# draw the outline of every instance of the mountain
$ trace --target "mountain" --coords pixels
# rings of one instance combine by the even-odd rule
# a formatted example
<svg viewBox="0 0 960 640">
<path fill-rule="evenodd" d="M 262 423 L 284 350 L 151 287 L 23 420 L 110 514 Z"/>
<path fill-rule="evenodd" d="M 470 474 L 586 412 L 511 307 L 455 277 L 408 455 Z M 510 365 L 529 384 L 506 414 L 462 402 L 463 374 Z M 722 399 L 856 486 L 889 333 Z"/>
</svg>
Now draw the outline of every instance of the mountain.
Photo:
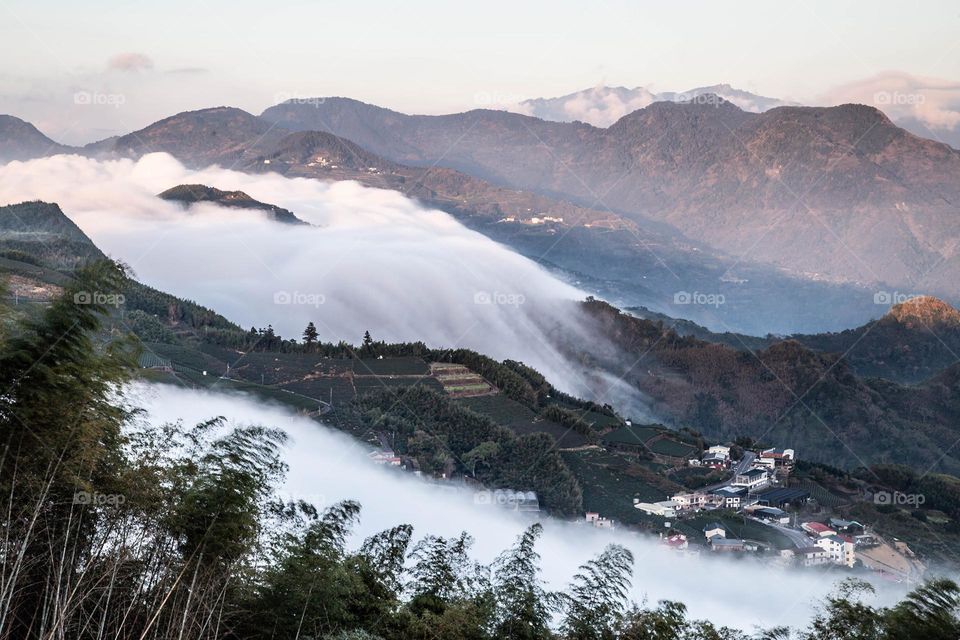
<svg viewBox="0 0 960 640">
<path fill-rule="evenodd" d="M 37 129 L 34 125 L 13 116 L 0 114 L 0 163 L 16 160 L 25 160 L 57 154 L 71 152 L 71 148 L 53 141 Z"/>
<path fill-rule="evenodd" d="M 112 139 L 104 143 L 94 143 L 86 148 L 92 155 L 136 158 L 147 153 L 158 152 L 171 153 L 187 166 L 194 168 L 205 167 L 214 164 L 230 168 L 273 144 L 289 132 L 239 109 L 228 107 L 217 107 L 177 114 L 159 121 L 132 133 Z"/>
<path fill-rule="evenodd" d="M 156 150 L 168 151 L 190 167 L 218 164 L 249 172 L 275 172 L 292 177 L 357 181 L 368 186 L 394 190 L 448 212 L 467 225 L 537 261 L 577 286 L 623 307 L 644 306 L 669 316 L 689 318 L 714 330 L 757 334 L 832 331 L 861 324 L 875 315 L 874 288 L 788 272 L 775 266 L 741 259 L 742 252 L 729 254 L 678 231 L 675 226 L 609 207 L 611 197 L 577 199 L 557 192 L 577 185 L 583 173 L 572 174 L 563 167 L 586 161 L 575 154 L 555 164 L 569 179 L 539 191 L 506 185 L 506 173 L 487 179 L 443 165 L 449 160 L 463 163 L 453 139 L 447 156 L 423 165 L 422 154 L 410 162 L 393 161 L 344 136 L 308 129 L 292 132 L 294 120 L 307 118 L 299 109 L 281 113 L 290 123 L 269 123 L 242 110 L 221 107 L 177 114 L 129 135 L 86 146 L 82 152 L 100 158 L 133 157 Z M 700 148 L 721 144 L 728 132 L 752 116 L 726 103 L 690 105 L 659 103 L 628 117 L 646 119 L 638 125 L 648 134 L 665 125 L 677 132 L 674 154 L 717 158 Z M 479 111 L 466 115 L 503 149 L 491 149 L 489 161 L 521 162 L 527 151 L 510 129 L 534 130 L 539 137 L 570 146 L 627 126 L 621 122 L 605 131 L 585 125 L 553 123 L 505 112 Z M 416 118 L 348 100 L 331 98 L 310 109 L 331 108 L 329 121 L 348 129 L 353 136 L 412 155 L 411 146 L 395 139 Z M 654 186 L 632 195 L 663 207 L 682 199 Z M 589 144 L 598 149 L 598 167 L 628 165 L 635 161 L 597 146 L 596 139 Z M 425 117 L 423 138 L 427 139 L 462 116 Z M 638 146 L 657 146 L 659 139 L 627 130 L 622 137 Z M 684 299 L 701 292 L 723 302 L 718 305 L 688 304 Z M 550 161 L 551 151 L 544 146 L 534 151 L 540 161 Z M 328 117 L 306 120 L 322 128 Z M 615 182 L 602 188 L 620 196 Z M 456 134 L 472 140 L 473 129 Z M 699 135 L 679 135 L 693 126 Z M 468 169 L 490 174 L 472 162 Z M 661 164 L 654 148 L 652 164 Z M 599 174 L 590 179 L 601 183 L 605 178 Z M 671 174 L 669 165 L 659 170 Z"/>
<path fill-rule="evenodd" d="M 615 344 L 613 353 L 572 344 L 565 347 L 589 369 L 607 371 L 648 396 L 652 411 L 677 426 L 690 426 L 711 440 L 726 441 L 745 437 L 795 448 L 806 459 L 846 469 L 880 463 L 898 463 L 956 474 L 960 469 L 960 455 L 950 449 L 960 435 L 957 425 L 960 418 L 960 363 L 949 366 L 927 383 L 909 386 L 882 379 L 860 377 L 841 354 L 818 352 L 795 340 L 774 341 L 762 350 L 750 351 L 680 335 L 661 323 L 630 316 L 603 302 L 591 300 L 584 306 L 597 323 L 596 333 Z"/>
<path fill-rule="evenodd" d="M 883 316 L 858 327 L 835 332 L 758 337 L 731 332 L 717 333 L 690 321 L 673 319 L 666 315 L 639 308 L 626 310 L 632 315 L 668 326 L 678 334 L 743 351 L 758 352 L 788 338 L 816 352 L 837 355 L 860 377 L 882 378 L 904 384 L 917 384 L 931 379 L 960 362 L 960 312 L 942 300 L 928 296 L 919 296 L 894 305 Z"/>
<path fill-rule="evenodd" d="M 506 110 L 536 117 L 545 120 L 561 122 L 582 121 L 598 127 L 608 127 L 625 115 L 659 101 L 688 102 L 695 101 L 704 96 L 716 96 L 734 104 L 743 110 L 757 113 L 781 106 L 797 106 L 793 103 L 736 89 L 727 84 L 719 84 L 707 87 L 700 87 L 683 92 L 667 92 L 655 93 L 643 87 L 632 88 L 600 86 L 553 98 L 537 98 L 506 106 Z"/>
<path fill-rule="evenodd" d="M 861 327 L 837 333 L 794 336 L 799 342 L 815 350 L 844 354 L 844 358 L 859 375 L 885 378 L 911 384 L 923 382 L 960 362 L 960 312 L 941 300 L 927 296 L 921 296 L 896 304 L 882 317 Z"/>
<path fill-rule="evenodd" d="M 900 130 L 878 110 L 857 104 L 826 108 L 780 107 L 756 115 L 721 99 L 683 103 L 659 102 L 629 114 L 605 130 L 581 123 L 556 123 L 512 113 L 480 110 L 445 116 L 409 116 L 343 98 L 331 98 L 315 105 L 281 104 L 264 111 L 263 118 L 289 128 L 327 130 L 397 162 L 450 167 L 510 188 L 533 191 L 588 206 L 599 206 L 642 224 L 646 221 L 665 223 L 696 242 L 746 261 L 758 261 L 806 278 L 928 292 L 956 300 L 960 294 L 960 260 L 955 244 L 960 220 L 952 213 L 960 197 L 960 151 Z"/>
<path fill-rule="evenodd" d="M 38 201 L 32 201 L 0 207 L 0 258 L 25 262 L 29 264 L 55 269 L 69 269 L 84 261 L 105 258 L 104 254 L 95 246 L 88 236 L 68 218 L 57 205 Z"/>
<path fill-rule="evenodd" d="M 744 437 L 797 448 L 802 462 L 793 478 L 809 489 L 822 487 L 825 470 L 847 485 L 854 481 L 841 470 L 816 467 L 812 461 L 851 467 L 891 461 L 912 466 L 915 479 L 935 467 L 954 471 L 960 462 L 945 444 L 956 439 L 955 416 L 960 415 L 960 367 L 950 367 L 924 387 L 862 381 L 833 356 L 817 354 L 792 341 L 778 342 L 755 356 L 674 333 L 659 323 L 625 316 L 607 304 L 588 300 L 583 306 L 597 320 L 596 335 L 614 339 L 615 354 L 581 341 L 559 346 L 577 350 L 584 368 L 614 374 L 646 391 L 661 412 L 691 429 L 669 430 L 660 425 L 629 426 L 611 408 L 571 397 L 554 388 L 541 374 L 516 361 L 499 362 L 463 349 L 429 349 L 423 344 L 305 344 L 276 335 L 271 328 L 243 330 L 209 309 L 128 280 L 117 308 L 111 309 L 97 340 L 134 335 L 142 348 L 139 375 L 147 380 L 223 392 L 240 392 L 296 410 L 377 447 L 387 447 L 426 475 L 468 474 L 487 487 L 519 487 L 536 491 L 542 507 L 554 514 L 579 517 L 583 510 L 601 510 L 625 525 L 657 531 L 664 523 L 633 508 L 633 498 L 655 499 L 717 480 L 713 475 L 661 464 L 660 456 L 696 455 L 709 443 Z M 0 258 L 0 276 L 10 280 L 17 304 L 0 312 L 0 336 L 37 307 L 21 303 L 25 298 L 43 305 L 70 283 L 71 272 Z M 87 245 L 86 254 L 100 253 L 53 204 L 28 203 L 0 208 L 0 226 L 23 233 L 68 236 Z M 906 321 L 955 322 L 958 313 L 933 300 L 897 308 L 891 315 Z M 609 443 L 625 434 L 646 446 L 630 454 L 620 452 Z M 923 542 L 923 533 L 896 530 L 901 540 Z M 791 548 L 792 542 L 771 531 L 771 543 Z M 946 504 L 938 493 L 933 510 Z M 863 470 L 873 488 L 878 484 Z"/>
<path fill-rule="evenodd" d="M 303 225 L 308 224 L 288 210 L 275 205 L 263 203 L 254 199 L 244 192 L 240 191 L 225 191 L 204 185 L 197 184 L 177 185 L 157 195 L 162 199 L 179 202 L 188 207 L 194 203 L 203 202 L 211 202 L 225 207 L 256 210 L 265 212 L 270 219 L 284 224 Z"/>
</svg>

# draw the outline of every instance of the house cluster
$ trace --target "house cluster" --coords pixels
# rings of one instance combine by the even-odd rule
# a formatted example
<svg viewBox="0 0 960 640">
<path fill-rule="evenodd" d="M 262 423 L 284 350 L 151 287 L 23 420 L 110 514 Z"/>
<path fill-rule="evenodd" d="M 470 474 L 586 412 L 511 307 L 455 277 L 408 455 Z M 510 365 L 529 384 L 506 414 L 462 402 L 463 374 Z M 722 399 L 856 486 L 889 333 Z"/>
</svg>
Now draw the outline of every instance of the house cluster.
<svg viewBox="0 0 960 640">
<path fill-rule="evenodd" d="M 714 469 L 725 469 L 730 467 L 731 463 L 730 453 L 731 447 L 720 445 L 710 446 L 699 458 L 692 458 L 687 461 L 690 466 L 701 467 L 708 467 Z"/>
<path fill-rule="evenodd" d="M 720 553 L 741 552 L 754 552 L 759 550 L 760 545 L 754 542 L 736 538 L 728 537 L 728 533 L 726 529 L 722 524 L 716 523 L 710 523 L 704 527 L 703 531 L 707 544 L 711 551 Z"/>
<path fill-rule="evenodd" d="M 769 478 L 778 474 L 787 475 L 791 471 L 795 462 L 795 453 L 793 449 L 770 448 L 757 452 L 753 461 L 752 468 L 747 470 L 760 469 L 766 471 Z M 715 445 L 710 447 L 698 458 L 690 458 L 687 465 L 697 467 L 705 467 L 718 470 L 729 469 L 733 464 L 731 457 L 731 447 L 723 445 Z M 753 482 L 759 482 L 760 475 L 754 473 Z"/>
<path fill-rule="evenodd" d="M 781 508 L 787 504 L 804 501 L 810 495 L 802 491 L 772 488 L 778 481 L 778 476 L 785 476 L 792 470 L 795 458 L 794 450 L 770 448 L 759 452 L 748 468 L 736 468 L 734 475 L 726 485 L 697 491 L 681 493 L 671 496 L 669 501 L 654 503 L 635 503 L 635 507 L 651 514 L 669 516 L 671 507 L 675 516 L 687 511 L 721 508 L 739 510 L 752 505 L 766 507 Z M 706 450 L 701 458 L 688 460 L 690 465 L 718 469 L 729 469 L 733 464 L 730 455 L 730 446 L 715 445 Z M 775 492 L 786 492 L 781 496 Z"/>
<path fill-rule="evenodd" d="M 598 512 L 587 512 L 584 520 L 587 524 L 596 528 L 607 529 L 614 529 L 614 521 L 605 517 L 602 517 Z"/>
<path fill-rule="evenodd" d="M 801 528 L 811 540 L 810 546 L 797 549 L 795 554 L 800 564 L 804 566 L 815 566 L 827 564 L 836 564 L 852 568 L 856 561 L 855 555 L 857 544 L 857 537 L 864 533 L 864 527 L 857 522 L 837 519 L 830 519 L 830 525 L 813 521 L 801 523 Z"/>
</svg>

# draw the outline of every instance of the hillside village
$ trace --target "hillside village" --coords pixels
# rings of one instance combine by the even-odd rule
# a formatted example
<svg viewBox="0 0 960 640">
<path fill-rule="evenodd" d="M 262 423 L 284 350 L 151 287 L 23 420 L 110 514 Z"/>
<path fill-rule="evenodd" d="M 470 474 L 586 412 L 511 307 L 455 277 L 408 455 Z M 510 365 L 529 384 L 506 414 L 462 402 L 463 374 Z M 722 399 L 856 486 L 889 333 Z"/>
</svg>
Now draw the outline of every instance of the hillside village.
<svg viewBox="0 0 960 640">
<path fill-rule="evenodd" d="M 702 526 L 700 542 L 707 551 L 716 553 L 763 554 L 773 562 L 808 567 L 828 565 L 875 572 L 897 580 L 916 581 L 923 576 L 924 567 L 906 545 L 895 540 L 891 545 L 865 524 L 837 517 L 816 516 L 805 508 L 812 495 L 807 490 L 791 487 L 789 480 L 797 461 L 794 449 L 770 448 L 759 451 L 744 451 L 739 460 L 733 460 L 730 446 L 715 445 L 708 448 L 701 457 L 687 460 L 690 467 L 708 467 L 729 473 L 729 481 L 694 491 L 677 493 L 666 500 L 651 503 L 634 500 L 634 508 L 653 516 L 663 518 L 667 533 L 661 535 L 664 546 L 680 552 L 690 553 L 692 539 L 685 533 L 669 532 L 679 524 L 713 512 L 733 513 L 778 533 L 790 540 L 791 547 L 779 549 L 769 542 L 736 535 L 723 522 L 711 521 Z"/>
<path fill-rule="evenodd" d="M 889 541 L 867 524 L 825 513 L 819 508 L 811 508 L 811 492 L 790 482 L 797 462 L 796 452 L 789 448 L 765 448 L 757 450 L 739 450 L 737 446 L 713 445 L 683 462 L 688 468 L 723 475 L 725 480 L 694 490 L 675 492 L 662 500 L 649 502 L 633 497 L 632 508 L 656 524 L 643 527 L 622 522 L 596 511 L 587 511 L 580 523 L 590 527 L 609 530 L 625 528 L 655 534 L 667 550 L 686 555 L 708 553 L 753 557 L 780 566 L 796 566 L 802 568 L 827 567 L 854 572 L 871 572 L 890 580 L 916 582 L 924 576 L 925 566 L 906 544 L 894 538 Z M 465 477 L 461 480 L 475 489 L 475 502 L 537 517 L 541 510 L 535 492 L 506 489 L 486 490 Z M 379 449 L 369 455 L 374 462 L 403 468 L 421 475 L 411 460 L 405 460 L 388 449 Z M 626 420 L 626 428 L 635 432 L 650 427 L 635 427 Z"/>
</svg>

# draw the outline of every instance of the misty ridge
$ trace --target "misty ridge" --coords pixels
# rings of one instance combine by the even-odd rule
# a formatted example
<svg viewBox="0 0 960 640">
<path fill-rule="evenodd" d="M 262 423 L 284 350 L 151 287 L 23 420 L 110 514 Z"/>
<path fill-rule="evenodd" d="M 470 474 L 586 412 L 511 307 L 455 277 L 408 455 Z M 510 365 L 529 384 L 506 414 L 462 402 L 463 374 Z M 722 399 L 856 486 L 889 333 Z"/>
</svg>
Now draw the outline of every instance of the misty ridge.
<svg viewBox="0 0 960 640">
<path fill-rule="evenodd" d="M 280 3 L 264 8 L 224 2 L 86 6 L 7 0 L 0 24 L 0 249 L 0 640 L 960 640 L 960 57 L 951 54 L 960 13 L 948 2 L 862 8 L 819 0 L 782 9 L 748 3 L 615 3 L 598 8 L 567 1 L 475 5 Z"/>
<path fill-rule="evenodd" d="M 189 171 L 171 157 L 158 153 L 136 161 L 100 162 L 69 155 L 0 167 L 0 198 L 9 203 L 36 197 L 61 204 L 70 217 L 110 256 L 127 263 L 146 284 L 209 305 L 243 326 L 260 325 L 267 319 L 281 335 L 296 335 L 312 320 L 325 341 L 358 340 L 366 329 L 387 342 L 425 341 L 438 348 L 470 347 L 499 359 L 518 358 L 541 371 L 564 391 L 608 402 L 614 397 L 641 412 L 643 405 L 637 394 L 613 378 L 591 390 L 586 372 L 558 350 L 555 333 L 574 343 L 596 339 L 589 320 L 573 302 L 587 295 L 549 275 L 543 268 L 464 227 L 443 212 L 425 209 L 391 191 L 370 189 L 346 182 L 330 183 L 220 170 Z M 231 212 L 212 204 L 198 203 L 186 210 L 155 195 L 171 186 L 194 181 L 255 194 L 262 200 L 283 205 L 315 227 L 289 229 L 251 211 Z"/>
</svg>

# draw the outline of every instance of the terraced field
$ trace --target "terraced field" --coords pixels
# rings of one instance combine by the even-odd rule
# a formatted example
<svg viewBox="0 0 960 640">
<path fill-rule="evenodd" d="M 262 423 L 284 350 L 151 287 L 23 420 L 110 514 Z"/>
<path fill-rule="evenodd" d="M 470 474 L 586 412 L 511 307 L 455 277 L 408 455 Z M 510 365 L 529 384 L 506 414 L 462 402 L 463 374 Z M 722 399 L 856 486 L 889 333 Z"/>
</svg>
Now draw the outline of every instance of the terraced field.
<svg viewBox="0 0 960 640">
<path fill-rule="evenodd" d="M 445 392 L 455 398 L 468 398 L 489 395 L 497 393 L 497 389 L 483 378 L 462 365 L 446 363 L 431 363 L 430 373 L 442 386 Z"/>
</svg>

